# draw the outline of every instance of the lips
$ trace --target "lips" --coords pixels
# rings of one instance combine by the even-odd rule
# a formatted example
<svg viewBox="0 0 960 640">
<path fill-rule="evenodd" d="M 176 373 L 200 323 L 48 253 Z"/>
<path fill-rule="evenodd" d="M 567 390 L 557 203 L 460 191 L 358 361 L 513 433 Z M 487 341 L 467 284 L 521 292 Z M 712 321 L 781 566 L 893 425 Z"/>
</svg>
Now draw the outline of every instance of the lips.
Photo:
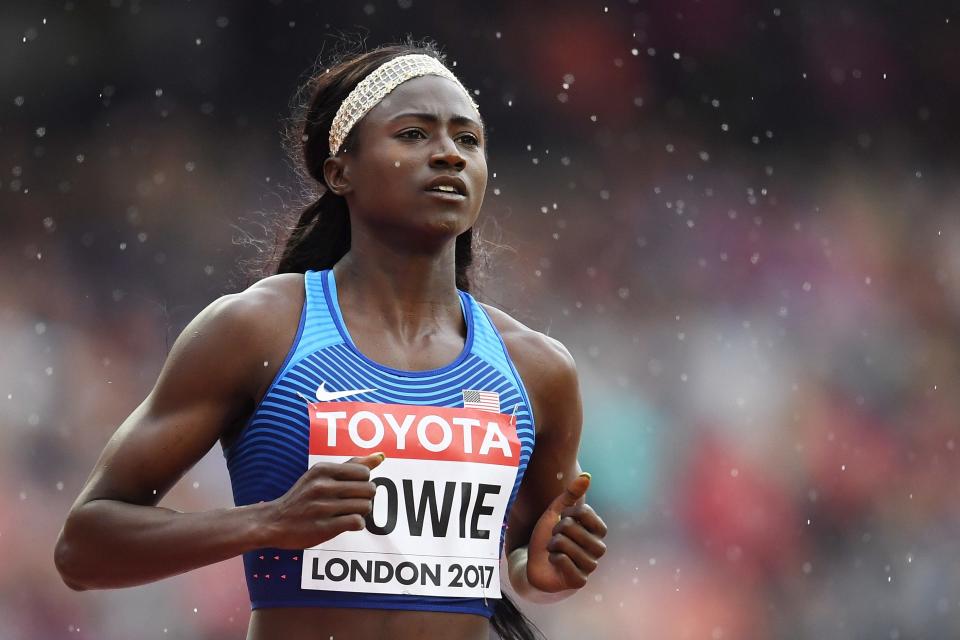
<svg viewBox="0 0 960 640">
<path fill-rule="evenodd" d="M 461 178 L 454 176 L 438 176 L 427 183 L 425 190 L 431 192 L 453 197 L 458 197 L 462 198 L 467 196 L 467 189 L 465 183 Z"/>
</svg>

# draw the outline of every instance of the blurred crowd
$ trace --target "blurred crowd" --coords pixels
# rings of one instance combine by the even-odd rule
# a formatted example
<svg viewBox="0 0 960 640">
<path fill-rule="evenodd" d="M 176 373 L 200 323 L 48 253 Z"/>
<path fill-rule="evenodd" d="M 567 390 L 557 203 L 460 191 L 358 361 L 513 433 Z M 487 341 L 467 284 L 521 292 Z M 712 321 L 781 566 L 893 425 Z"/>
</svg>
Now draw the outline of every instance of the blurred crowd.
<svg viewBox="0 0 960 640">
<path fill-rule="evenodd" d="M 952 638 L 960 636 L 960 392 L 960 189 L 949 142 L 957 100 L 960 15 L 934 2 L 910 12 L 871 3 L 642 2 L 562 3 L 550 11 L 504 3 L 431 7 L 419 0 L 326 4 L 268 2 L 246 7 L 113 1 L 91 8 L 75 2 L 0 8 L 0 434 L 0 543 L 9 551 L 0 574 L 0 639 L 240 638 L 245 633 L 249 606 L 239 558 L 136 589 L 75 593 L 62 584 L 51 561 L 56 532 L 108 438 L 151 389 L 173 340 L 192 317 L 218 296 L 242 289 L 258 277 L 249 270 L 270 248 L 270 231 L 302 206 L 302 188 L 279 144 L 291 97 L 317 55 L 337 47 L 342 32 L 366 31 L 368 47 L 409 32 L 438 39 L 466 86 L 474 88 L 490 133 L 490 178 L 480 224 L 484 252 L 476 280 L 478 297 L 563 342 L 577 360 L 585 407 L 580 463 L 594 477 L 587 499 L 610 526 L 608 553 L 587 587 L 560 606 L 522 605 L 549 638 L 746 639 Z M 222 452 L 216 447 L 161 502 L 172 509 L 199 510 L 233 504 Z"/>
</svg>

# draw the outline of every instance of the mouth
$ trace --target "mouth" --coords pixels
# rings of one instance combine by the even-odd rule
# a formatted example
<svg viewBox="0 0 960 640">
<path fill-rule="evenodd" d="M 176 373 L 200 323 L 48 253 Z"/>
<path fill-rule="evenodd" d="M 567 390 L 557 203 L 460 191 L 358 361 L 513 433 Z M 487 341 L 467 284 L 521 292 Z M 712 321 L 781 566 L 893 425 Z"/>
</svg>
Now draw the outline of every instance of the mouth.
<svg viewBox="0 0 960 640">
<path fill-rule="evenodd" d="M 466 200 L 466 196 L 458 192 L 452 188 L 446 188 L 435 187 L 426 190 L 426 193 L 433 197 L 448 201 L 461 201 Z"/>
<path fill-rule="evenodd" d="M 465 182 L 458 176 L 445 175 L 436 177 L 426 184 L 425 191 L 435 197 L 449 201 L 461 201 L 467 199 L 467 190 Z"/>
</svg>

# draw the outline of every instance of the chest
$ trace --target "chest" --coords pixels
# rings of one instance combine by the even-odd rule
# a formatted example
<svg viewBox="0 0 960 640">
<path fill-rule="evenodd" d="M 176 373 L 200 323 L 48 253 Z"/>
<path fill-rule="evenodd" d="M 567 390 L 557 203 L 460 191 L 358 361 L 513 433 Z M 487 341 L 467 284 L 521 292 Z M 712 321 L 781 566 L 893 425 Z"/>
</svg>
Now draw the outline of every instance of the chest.
<svg viewBox="0 0 960 640">
<path fill-rule="evenodd" d="M 409 371 L 424 371 L 440 369 L 456 360 L 463 350 L 467 336 L 465 327 L 442 329 L 438 328 L 421 332 L 417 335 L 402 337 L 384 331 L 381 323 L 358 318 L 345 323 L 350 335 L 357 350 L 371 360 L 393 369 Z"/>
</svg>

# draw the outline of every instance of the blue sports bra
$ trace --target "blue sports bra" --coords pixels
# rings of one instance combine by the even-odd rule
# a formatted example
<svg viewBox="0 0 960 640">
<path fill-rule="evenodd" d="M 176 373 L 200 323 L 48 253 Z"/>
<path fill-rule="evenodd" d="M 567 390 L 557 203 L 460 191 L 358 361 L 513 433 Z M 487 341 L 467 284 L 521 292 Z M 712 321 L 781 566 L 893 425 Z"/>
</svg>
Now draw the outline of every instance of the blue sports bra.
<svg viewBox="0 0 960 640">
<path fill-rule="evenodd" d="M 387 459 L 370 473 L 377 491 L 363 531 L 347 531 L 309 550 L 258 549 L 244 554 L 243 561 L 252 607 L 344 607 L 427 610 L 492 615 L 494 601 L 501 597 L 499 572 L 507 519 L 534 447 L 535 433 L 530 403 L 521 380 L 491 319 L 467 292 L 459 291 L 467 332 L 464 348 L 456 360 L 439 369 L 407 372 L 380 364 L 363 355 L 351 340 L 338 305 L 336 285 L 332 270 L 305 272 L 305 300 L 295 341 L 270 387 L 235 442 L 225 452 L 236 506 L 282 497 L 310 465 L 323 461 L 337 462 L 383 450 Z"/>
</svg>

